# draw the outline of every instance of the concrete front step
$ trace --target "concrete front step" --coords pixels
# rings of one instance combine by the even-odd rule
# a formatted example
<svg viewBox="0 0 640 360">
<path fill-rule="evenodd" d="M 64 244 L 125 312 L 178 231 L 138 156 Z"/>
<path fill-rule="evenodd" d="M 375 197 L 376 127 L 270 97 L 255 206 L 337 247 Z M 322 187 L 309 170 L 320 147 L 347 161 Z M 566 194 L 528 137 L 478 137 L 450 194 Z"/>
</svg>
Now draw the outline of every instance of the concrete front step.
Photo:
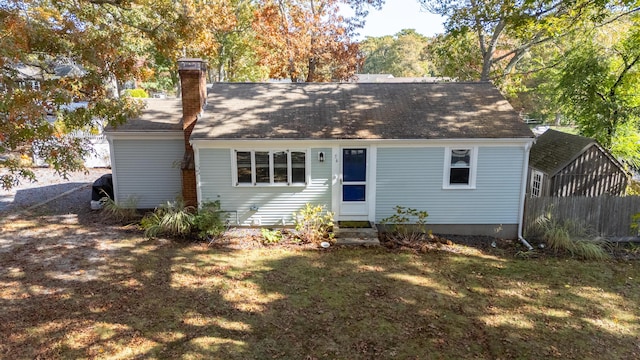
<svg viewBox="0 0 640 360">
<path fill-rule="evenodd" d="M 334 232 L 336 240 L 336 245 L 352 245 L 371 246 L 375 246 L 380 245 L 378 238 L 378 232 L 374 224 L 369 228 L 339 228 L 334 225 Z"/>
<path fill-rule="evenodd" d="M 375 239 L 371 238 L 336 238 L 336 245 L 360 246 L 379 246 L 380 244 L 379 240 L 376 237 Z"/>
</svg>

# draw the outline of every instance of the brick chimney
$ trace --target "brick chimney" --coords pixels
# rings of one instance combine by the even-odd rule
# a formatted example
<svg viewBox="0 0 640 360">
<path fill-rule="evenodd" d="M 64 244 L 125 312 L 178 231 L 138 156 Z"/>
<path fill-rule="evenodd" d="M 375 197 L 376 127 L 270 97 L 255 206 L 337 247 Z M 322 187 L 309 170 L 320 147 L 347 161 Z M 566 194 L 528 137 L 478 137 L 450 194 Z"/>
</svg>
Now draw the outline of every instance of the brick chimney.
<svg viewBox="0 0 640 360">
<path fill-rule="evenodd" d="M 207 90 L 206 89 L 206 63 L 201 59 L 179 59 L 178 66 L 181 86 L 183 117 L 183 125 L 185 152 L 181 166 L 182 172 L 182 195 L 186 205 L 191 206 L 197 206 L 196 176 L 195 171 L 194 154 L 193 149 L 189 142 L 189 138 L 200 115 L 206 103 Z"/>
</svg>

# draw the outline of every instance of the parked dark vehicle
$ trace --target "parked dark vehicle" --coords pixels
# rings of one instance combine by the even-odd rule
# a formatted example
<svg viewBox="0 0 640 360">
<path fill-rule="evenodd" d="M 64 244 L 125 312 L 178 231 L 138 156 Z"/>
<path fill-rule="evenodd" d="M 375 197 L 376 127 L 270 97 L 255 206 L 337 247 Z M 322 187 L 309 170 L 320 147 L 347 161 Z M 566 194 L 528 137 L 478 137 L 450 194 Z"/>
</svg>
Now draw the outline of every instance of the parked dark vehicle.
<svg viewBox="0 0 640 360">
<path fill-rule="evenodd" d="M 105 197 L 107 197 L 113 200 L 114 196 L 112 174 L 105 174 L 99 178 L 93 183 L 92 188 L 91 208 L 96 210 L 102 207 L 100 200 Z"/>
</svg>

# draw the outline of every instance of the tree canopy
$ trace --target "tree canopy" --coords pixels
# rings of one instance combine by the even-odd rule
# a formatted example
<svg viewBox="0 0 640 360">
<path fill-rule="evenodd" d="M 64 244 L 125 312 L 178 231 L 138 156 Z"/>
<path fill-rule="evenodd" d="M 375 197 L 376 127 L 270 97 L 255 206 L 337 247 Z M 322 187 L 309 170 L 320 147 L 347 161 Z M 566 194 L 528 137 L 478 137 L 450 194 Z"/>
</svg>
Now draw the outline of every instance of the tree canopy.
<svg viewBox="0 0 640 360">
<path fill-rule="evenodd" d="M 11 187 L 22 177 L 33 178 L 33 173 L 27 169 L 21 159 L 36 156 L 43 159 L 63 176 L 69 171 L 83 169 L 81 158 L 89 149 L 81 138 L 65 135 L 99 126 L 98 122 L 117 124 L 123 122 L 137 111 L 136 103 L 127 98 L 110 98 L 107 85 L 115 78 L 134 76 L 138 70 L 136 66 L 140 42 L 132 40 L 132 27 L 120 27 L 112 25 L 121 14 L 116 11 L 107 11 L 106 6 L 114 7 L 101 1 L 58 1 L 35 0 L 31 1 L 4 1 L 0 3 L 0 92 L 0 154 L 14 153 L 19 156 L 2 158 L 0 164 L 9 171 L 0 175 L 0 181 L 5 188 Z M 57 76 L 56 67 L 62 65 L 74 66 L 80 69 L 71 75 Z M 70 108 L 69 104 L 78 101 L 87 101 L 87 107 Z"/>
<path fill-rule="evenodd" d="M 262 63 L 270 69 L 269 76 L 275 78 L 288 78 L 294 82 L 301 81 L 312 82 L 350 79 L 361 64 L 363 59 L 359 56 L 358 44 L 352 39 L 356 30 L 364 24 L 364 18 L 367 14 L 367 6 L 381 7 L 382 0 L 265 0 L 259 2 L 254 27 L 260 40 L 265 46 L 259 50 Z M 354 15 L 348 18 L 340 14 L 340 4 L 349 5 L 354 11 Z"/>
<path fill-rule="evenodd" d="M 568 54 L 558 80 L 557 89 L 562 109 L 567 116 L 574 120 L 582 134 L 596 139 L 615 154 L 640 167 L 640 95 L 640 23 L 637 15 L 620 25 L 602 27 L 593 32 L 591 36 L 582 38 Z"/>
<path fill-rule="evenodd" d="M 396 77 L 419 77 L 429 75 L 433 75 L 433 70 L 431 65 L 427 58 L 427 47 L 430 40 L 412 29 L 405 29 L 392 36 L 391 35 L 379 37 L 368 37 L 360 43 L 360 50 L 365 58 L 361 72 L 371 74 L 382 73 L 391 74 Z"/>
<path fill-rule="evenodd" d="M 107 124 L 116 125 L 135 115 L 142 106 L 128 97 L 118 97 L 122 84 L 131 80 L 145 82 L 149 90 L 176 88 L 178 82 L 176 60 L 181 57 L 203 57 L 214 71 L 213 81 L 241 81 L 266 80 L 269 76 L 310 81 L 342 80 L 351 77 L 361 61 L 357 44 L 351 38 L 362 25 L 369 6 L 379 7 L 383 0 L 236 0 L 222 1 L 180 0 L 0 0 L 0 167 L 4 168 L 0 180 L 4 188 L 12 187 L 23 177 L 34 179 L 26 160 L 36 157 L 42 159 L 63 176 L 69 172 L 83 169 L 82 157 L 91 149 L 85 139 L 72 134 L 96 131 Z M 356 10 L 351 18 L 339 16 L 339 4 L 345 4 Z M 55 68 L 60 66 L 70 66 L 79 69 L 72 74 L 58 75 Z M 80 101 L 84 106 L 71 106 Z"/>
<path fill-rule="evenodd" d="M 506 76 L 514 71 L 519 63 L 533 48 L 584 29 L 584 27 L 608 21 L 624 13 L 636 11 L 634 1 L 582 0 L 561 1 L 549 0 L 533 1 L 495 0 L 480 1 L 472 0 L 455 0 L 451 1 L 435 0 L 417 0 L 430 12 L 441 15 L 447 18 L 446 26 L 447 38 L 442 38 L 451 44 L 460 38 L 465 45 L 470 37 L 476 41 L 479 58 L 482 65 L 479 69 L 478 80 L 495 80 Z"/>
<path fill-rule="evenodd" d="M 640 47 L 637 30 L 639 2 L 635 0 L 589 0 L 520 2 L 509 0 L 493 0 L 480 2 L 472 0 L 418 0 L 426 9 L 447 17 L 446 33 L 435 38 L 429 48 L 429 56 L 439 74 L 463 80 L 490 80 L 497 84 L 516 108 L 548 120 L 554 117 L 576 125 L 581 134 L 596 139 L 618 157 L 637 166 L 640 162 L 640 124 L 638 120 L 638 51 Z"/>
</svg>

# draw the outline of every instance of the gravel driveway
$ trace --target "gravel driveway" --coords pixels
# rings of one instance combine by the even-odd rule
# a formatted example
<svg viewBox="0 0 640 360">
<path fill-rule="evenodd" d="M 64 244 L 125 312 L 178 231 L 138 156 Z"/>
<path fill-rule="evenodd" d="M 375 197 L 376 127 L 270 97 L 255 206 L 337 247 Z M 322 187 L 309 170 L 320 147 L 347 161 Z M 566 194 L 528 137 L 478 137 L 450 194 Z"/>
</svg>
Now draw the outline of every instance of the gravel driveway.
<svg viewBox="0 0 640 360">
<path fill-rule="evenodd" d="M 36 176 L 37 182 L 32 183 L 25 179 L 19 186 L 8 190 L 0 189 L 0 217 L 19 212 L 39 204 L 35 210 L 42 210 L 52 214 L 63 214 L 90 211 L 91 187 L 94 181 L 104 174 L 111 173 L 111 169 L 101 168 L 88 169 L 87 173 L 81 172 L 72 173 L 65 179 L 56 174 L 54 170 L 49 168 L 34 168 L 33 170 Z"/>
</svg>

